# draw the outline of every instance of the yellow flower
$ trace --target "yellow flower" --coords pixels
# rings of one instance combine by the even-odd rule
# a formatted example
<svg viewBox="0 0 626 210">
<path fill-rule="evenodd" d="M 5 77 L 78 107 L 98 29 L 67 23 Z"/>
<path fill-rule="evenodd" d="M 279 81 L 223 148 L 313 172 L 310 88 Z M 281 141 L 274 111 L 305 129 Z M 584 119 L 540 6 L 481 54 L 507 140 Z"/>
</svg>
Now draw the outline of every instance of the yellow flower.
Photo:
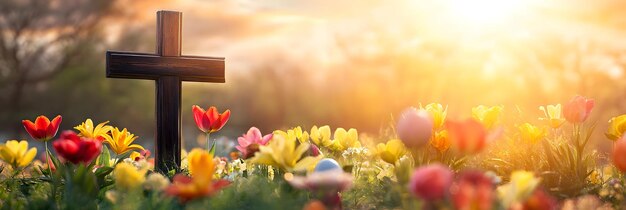
<svg viewBox="0 0 626 210">
<path fill-rule="evenodd" d="M 378 156 L 384 161 L 391 164 L 395 164 L 398 159 L 403 156 L 407 153 L 407 150 L 405 146 L 400 139 L 393 139 L 389 140 L 386 144 L 382 143 L 380 143 L 376 146 L 375 151 L 376 155 Z"/>
<path fill-rule="evenodd" d="M 28 143 L 25 139 L 18 142 L 17 140 L 9 140 L 4 144 L 0 144 L 0 159 L 9 164 L 15 169 L 19 167 L 24 167 L 30 164 L 36 155 L 37 151 L 37 148 L 32 148 L 28 149 Z"/>
<path fill-rule="evenodd" d="M 287 132 L 281 131 L 277 131 L 275 132 L 281 133 L 281 132 L 286 134 L 288 138 L 293 139 L 297 139 L 300 143 L 307 142 L 308 142 L 309 138 L 309 135 L 305 130 L 304 133 L 300 126 L 299 126 L 292 129 L 287 130 Z"/>
<path fill-rule="evenodd" d="M 437 103 L 431 103 L 422 108 L 421 103 L 420 105 L 420 109 L 422 109 L 428 112 L 431 116 L 433 120 L 433 129 L 437 130 L 438 129 L 442 128 L 445 122 L 445 119 L 447 115 L 447 105 L 444 110 L 444 108 L 441 104 Z"/>
<path fill-rule="evenodd" d="M 525 201 L 533 193 L 535 189 L 539 184 L 541 180 L 533 175 L 535 173 L 521 170 L 516 171 L 512 172 L 511 176 L 510 183 L 501 186 L 497 188 L 498 195 L 505 206 L 509 206 L 514 203 Z"/>
<path fill-rule="evenodd" d="M 83 137 L 96 139 L 103 140 L 106 138 L 108 132 L 112 130 L 113 128 L 112 126 L 106 125 L 109 121 L 103 122 L 94 127 L 93 122 L 91 119 L 87 119 L 86 121 L 75 127 L 74 128 L 80 132 L 79 135 Z"/>
<path fill-rule="evenodd" d="M 129 158 L 134 161 L 138 159 L 136 158 L 141 158 L 142 156 L 139 152 L 135 151 L 134 151 L 130 154 Z"/>
<path fill-rule="evenodd" d="M 115 153 L 119 155 L 125 153 L 134 149 L 140 150 L 144 150 L 143 146 L 136 144 L 132 144 L 133 142 L 138 136 L 135 136 L 129 132 L 125 128 L 121 131 L 117 128 L 111 129 L 111 135 L 104 135 L 105 141 Z"/>
<path fill-rule="evenodd" d="M 352 128 L 347 131 L 343 128 L 339 128 L 335 130 L 334 134 L 334 138 L 332 141 L 332 145 L 330 145 L 330 149 L 337 151 L 343 151 L 349 148 L 356 147 L 361 147 L 361 145 L 359 141 L 358 140 L 358 134 L 356 129 Z"/>
<path fill-rule="evenodd" d="M 626 114 L 611 118 L 609 121 L 609 126 L 607 131 L 605 135 L 610 139 L 615 141 L 616 140 L 622 137 L 626 131 Z"/>
<path fill-rule="evenodd" d="M 314 143 L 319 146 L 325 147 L 329 147 L 332 143 L 331 138 L 330 140 L 331 134 L 330 126 L 326 125 L 318 128 L 317 126 L 313 126 L 310 133 L 310 137 L 313 142 Z"/>
<path fill-rule="evenodd" d="M 523 124 L 518 126 L 518 128 L 520 132 L 522 140 L 526 142 L 531 142 L 529 143 L 534 144 L 538 142 L 542 139 L 547 135 L 547 132 L 545 128 L 541 128 L 537 126 L 532 125 L 529 123 L 525 123 Z"/>
<path fill-rule="evenodd" d="M 145 175 L 147 171 L 146 169 L 139 170 L 136 167 L 128 163 L 122 162 L 117 164 L 114 170 L 115 185 L 119 189 L 129 190 L 130 189 L 134 189 L 140 186 L 142 186 L 145 180 Z"/>
<path fill-rule="evenodd" d="M 312 170 L 317 162 L 322 158 L 322 155 L 318 155 L 317 157 L 307 156 L 303 158 L 301 157 L 308 151 L 310 144 L 306 142 L 297 145 L 296 139 L 287 137 L 284 133 L 275 133 L 272 140 L 270 140 L 268 144 L 264 146 L 260 146 L 259 150 L 251 160 L 252 163 L 268 165 L 276 167 L 287 172 L 307 170 Z"/>
<path fill-rule="evenodd" d="M 483 105 L 479 105 L 479 106 L 472 108 L 472 117 L 476 120 L 482 123 L 485 127 L 485 128 L 490 129 L 495 125 L 498 120 L 500 113 L 502 112 L 503 106 L 496 106 L 488 107 Z"/>
<path fill-rule="evenodd" d="M 544 112 L 545 117 L 543 118 L 539 118 L 539 120 L 548 121 L 548 124 L 553 128 L 558 128 L 564 123 L 565 119 L 562 117 L 561 104 L 558 104 L 554 105 L 540 106 L 539 109 Z"/>
<path fill-rule="evenodd" d="M 188 165 L 188 169 L 190 174 L 194 179 L 196 181 L 201 185 L 205 185 L 211 182 L 215 172 L 216 166 L 213 157 L 210 153 L 205 150 L 197 148 L 195 148 L 187 155 Z"/>
<path fill-rule="evenodd" d="M 443 130 L 435 132 L 434 137 L 430 142 L 431 145 L 441 153 L 445 152 L 446 151 L 450 148 L 451 142 L 448 137 L 448 133 L 446 130 Z"/>
</svg>

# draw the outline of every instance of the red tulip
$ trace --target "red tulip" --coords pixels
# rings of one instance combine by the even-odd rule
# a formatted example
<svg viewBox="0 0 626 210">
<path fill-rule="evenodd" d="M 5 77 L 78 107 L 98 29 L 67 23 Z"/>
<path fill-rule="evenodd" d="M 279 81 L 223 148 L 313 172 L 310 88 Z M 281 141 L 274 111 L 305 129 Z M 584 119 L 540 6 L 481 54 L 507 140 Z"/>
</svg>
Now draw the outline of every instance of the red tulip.
<svg viewBox="0 0 626 210">
<path fill-rule="evenodd" d="M 545 192 L 544 190 L 540 189 L 536 189 L 532 195 L 523 203 L 523 205 L 522 209 L 527 210 L 553 210 L 557 209 L 558 205 L 558 203 L 556 199 Z"/>
<path fill-rule="evenodd" d="M 212 106 L 206 111 L 198 106 L 194 105 L 192 108 L 193 113 L 196 124 L 200 130 L 206 133 L 212 133 L 217 131 L 221 129 L 226 123 L 229 119 L 230 115 L 230 110 L 226 110 L 221 114 L 218 113 L 217 108 Z"/>
<path fill-rule="evenodd" d="M 61 134 L 60 138 L 53 143 L 53 146 L 59 156 L 64 160 L 69 161 L 75 164 L 81 163 L 88 164 L 92 162 L 101 152 L 102 148 L 102 144 L 98 140 L 81 137 L 72 131 L 65 131 Z"/>
<path fill-rule="evenodd" d="M 424 110 L 418 110 L 412 107 L 403 111 L 398 122 L 396 127 L 398 136 L 404 143 L 407 147 L 420 147 L 427 144 L 431 138 L 433 126 L 433 122 L 432 118 L 428 112 Z"/>
<path fill-rule="evenodd" d="M 473 119 L 468 119 L 464 121 L 454 121 L 450 120 L 446 122 L 445 126 L 448 132 L 448 137 L 451 142 L 452 146 L 460 152 L 465 153 L 477 153 L 481 151 L 486 145 L 488 134 L 486 128 L 480 123 Z"/>
<path fill-rule="evenodd" d="M 409 185 L 409 189 L 411 193 L 415 196 L 421 199 L 428 201 L 434 201 L 442 199 L 446 196 L 452 181 L 453 176 L 453 172 L 447 167 L 440 164 L 433 164 L 425 166 L 416 169 L 411 177 Z"/>
<path fill-rule="evenodd" d="M 612 159 L 613 163 L 620 171 L 625 172 L 626 172 L 626 135 L 615 142 L 612 154 Z"/>
<path fill-rule="evenodd" d="M 585 98 L 578 95 L 573 98 L 566 104 L 563 107 L 563 114 L 566 120 L 572 123 L 581 123 L 585 121 L 590 113 L 594 106 L 594 100 Z"/>
<path fill-rule="evenodd" d="M 456 181 L 451 189 L 451 195 L 455 208 L 461 210 L 487 210 L 492 209 L 493 200 L 495 196 L 494 187 L 491 179 L 482 172 L 478 171 L 470 171 L 463 173 L 457 183 Z"/>
<path fill-rule="evenodd" d="M 35 123 L 29 120 L 22 120 L 22 124 L 31 137 L 37 140 L 43 141 L 47 141 L 51 139 L 55 136 L 57 132 L 62 119 L 61 115 L 56 116 L 51 122 L 46 116 L 41 115 L 36 118 Z"/>
</svg>

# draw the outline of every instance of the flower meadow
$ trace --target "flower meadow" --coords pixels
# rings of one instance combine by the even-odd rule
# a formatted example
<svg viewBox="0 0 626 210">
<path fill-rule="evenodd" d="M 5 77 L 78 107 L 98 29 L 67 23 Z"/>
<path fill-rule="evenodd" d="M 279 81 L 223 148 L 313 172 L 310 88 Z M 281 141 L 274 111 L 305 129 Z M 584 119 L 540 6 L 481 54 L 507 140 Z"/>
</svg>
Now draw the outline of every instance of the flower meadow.
<svg viewBox="0 0 626 210">
<path fill-rule="evenodd" d="M 31 140 L 8 140 L 0 146 L 1 171 L 0 178 L 0 206 L 4 209 L 307 209 L 462 209 L 466 210 L 499 209 L 623 209 L 626 205 L 623 173 L 626 169 L 626 114 L 597 122 L 588 120 L 594 109 L 594 100 L 576 95 L 570 101 L 537 107 L 543 112 L 543 116 L 526 116 L 511 124 L 504 124 L 502 118 L 508 107 L 479 105 L 473 108 L 468 119 L 452 119 L 447 116 L 448 110 L 455 107 L 434 103 L 408 108 L 398 115 L 397 119 L 376 136 L 360 133 L 355 128 L 332 128 L 326 124 L 309 128 L 297 127 L 269 132 L 252 127 L 236 139 L 235 146 L 218 154 L 231 154 L 227 157 L 216 156 L 218 148 L 210 135 L 227 126 L 231 112 L 227 110 L 220 113 L 216 107 L 204 108 L 192 106 L 193 116 L 199 131 L 206 135 L 207 147 L 183 150 L 181 167 L 164 172 L 154 171 L 154 160 L 149 151 L 134 141 L 139 138 L 125 128 L 119 128 L 106 122 L 95 123 L 89 118 L 72 130 L 58 131 L 63 116 L 53 117 L 39 116 L 34 121 L 26 120 L 21 121 Z M 595 132 L 601 132 L 607 141 L 613 141 L 613 151 L 602 155 L 587 144 Z M 608 123 L 607 131 L 594 130 L 599 123 Z M 38 151 L 32 144 L 45 144 L 45 151 Z"/>
</svg>

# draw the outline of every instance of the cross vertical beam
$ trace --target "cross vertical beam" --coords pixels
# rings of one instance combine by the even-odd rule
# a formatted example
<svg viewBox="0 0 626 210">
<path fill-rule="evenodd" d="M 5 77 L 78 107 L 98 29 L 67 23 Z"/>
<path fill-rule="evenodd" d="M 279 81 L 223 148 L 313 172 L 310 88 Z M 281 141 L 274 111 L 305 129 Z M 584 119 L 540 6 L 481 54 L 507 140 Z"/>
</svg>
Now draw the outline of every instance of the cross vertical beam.
<svg viewBox="0 0 626 210">
<path fill-rule="evenodd" d="M 106 76 L 110 78 L 137 79 L 147 79 L 156 81 L 156 112 L 157 126 L 155 142 L 155 166 L 158 171 L 166 173 L 173 169 L 178 170 L 180 165 L 181 157 L 181 85 L 182 81 L 221 83 L 225 83 L 225 58 L 219 57 L 181 56 L 182 29 L 182 13 L 171 11 L 158 11 L 157 16 L 157 37 L 156 54 L 107 51 L 106 56 Z"/>
<path fill-rule="evenodd" d="M 166 172 L 172 169 L 179 170 L 179 165 L 181 161 L 181 79 L 177 76 L 163 76 L 156 79 L 156 122 L 157 120 L 155 146 L 156 160 L 160 162 L 156 163 L 156 169 L 162 172 Z M 156 54 L 165 57 L 177 57 L 181 56 L 182 24 L 182 12 L 160 11 L 157 14 L 157 37 Z"/>
</svg>

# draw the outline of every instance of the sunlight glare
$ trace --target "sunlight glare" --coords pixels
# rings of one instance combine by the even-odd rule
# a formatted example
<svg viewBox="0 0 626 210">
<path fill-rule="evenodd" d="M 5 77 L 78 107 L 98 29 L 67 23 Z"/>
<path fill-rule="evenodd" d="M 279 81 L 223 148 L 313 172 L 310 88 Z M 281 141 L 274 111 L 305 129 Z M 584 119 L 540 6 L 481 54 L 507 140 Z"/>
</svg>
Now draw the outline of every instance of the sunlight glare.
<svg viewBox="0 0 626 210">
<path fill-rule="evenodd" d="M 471 24 L 491 24 L 500 22 L 510 18 L 523 7 L 525 2 L 522 0 L 448 0 L 447 3 L 451 13 L 454 17 Z"/>
</svg>

